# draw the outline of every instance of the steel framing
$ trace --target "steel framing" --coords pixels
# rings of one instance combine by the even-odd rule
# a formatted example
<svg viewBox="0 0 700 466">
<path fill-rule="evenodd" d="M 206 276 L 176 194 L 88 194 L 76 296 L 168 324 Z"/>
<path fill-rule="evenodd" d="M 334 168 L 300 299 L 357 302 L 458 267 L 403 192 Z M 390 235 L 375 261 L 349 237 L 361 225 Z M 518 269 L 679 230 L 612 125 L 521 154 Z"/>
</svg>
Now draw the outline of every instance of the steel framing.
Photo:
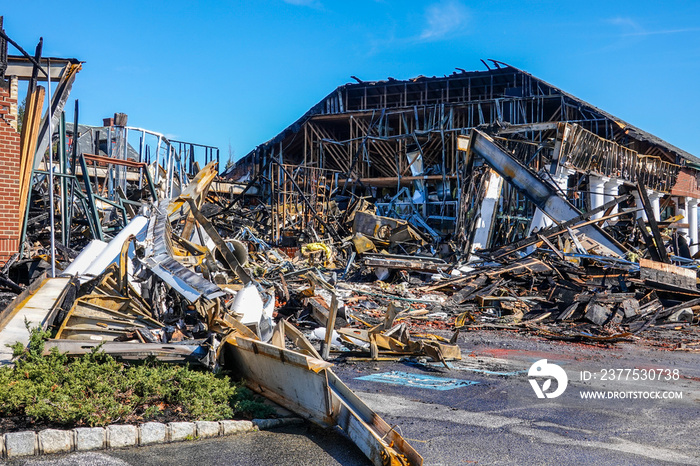
<svg viewBox="0 0 700 466">
<path fill-rule="evenodd" d="M 348 190 L 373 188 L 379 197 L 389 187 L 391 197 L 412 182 L 405 178 L 413 176 L 407 154 L 417 151 L 422 159 L 423 175 L 432 177 L 430 189 L 443 195 L 422 201 L 438 203 L 440 214 L 431 215 L 425 207 L 420 209 L 424 222 L 445 234 L 454 232 L 458 213 L 447 214 L 449 201 L 462 202 L 460 185 L 470 174 L 457 151 L 457 136 L 466 134 L 474 127 L 488 128 L 490 134 L 500 134 L 507 137 L 501 144 L 517 152 L 516 157 L 537 171 L 553 160 L 555 142 L 562 130 L 557 123 L 566 123 L 576 144 L 565 145 L 561 152 L 568 166 L 583 174 L 591 172 L 607 176 L 620 176 L 633 184 L 639 178 L 660 191 L 669 192 L 681 167 L 700 164 L 699 159 L 523 71 L 493 59 L 487 71 L 461 71 L 442 77 L 419 77 L 407 80 L 360 81 L 338 87 L 295 122 L 272 139 L 249 153 L 227 172 L 232 178 L 262 174 L 263 183 L 261 192 L 265 201 L 277 211 L 289 209 L 288 198 L 279 194 L 287 191 L 286 180 L 273 163 L 328 170 L 341 181 L 337 189 Z M 499 213 L 503 216 L 528 219 L 534 207 L 508 188 L 504 189 L 507 209 Z M 311 183 L 302 193 L 309 199 L 318 199 L 317 184 Z M 587 158 L 585 149 L 594 146 L 604 149 L 596 160 Z M 272 240 L 278 242 L 285 227 L 284 220 L 275 226 Z M 517 228 L 518 234 L 523 235 L 528 228 Z"/>
</svg>

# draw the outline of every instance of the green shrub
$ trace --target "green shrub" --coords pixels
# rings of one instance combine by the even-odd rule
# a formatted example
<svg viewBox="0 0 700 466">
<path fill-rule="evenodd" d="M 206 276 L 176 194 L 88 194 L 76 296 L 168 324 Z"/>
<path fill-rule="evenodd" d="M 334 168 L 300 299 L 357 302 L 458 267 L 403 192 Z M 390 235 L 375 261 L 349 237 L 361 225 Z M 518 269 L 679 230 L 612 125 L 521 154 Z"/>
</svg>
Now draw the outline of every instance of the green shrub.
<svg viewBox="0 0 700 466">
<path fill-rule="evenodd" d="M 130 423 L 151 420 L 215 420 L 237 417 L 268 417 L 273 410 L 254 398 L 253 394 L 240 384 L 234 384 L 226 374 L 199 371 L 185 366 L 163 364 L 153 361 L 135 365 L 128 365 L 117 361 L 98 348 L 80 358 L 69 358 L 53 348 L 49 355 L 43 356 L 44 341 L 49 334 L 33 328 L 27 350 L 15 344 L 12 349 L 19 356 L 13 368 L 0 368 L 0 416 L 25 416 L 35 420 L 60 425 L 76 425 L 101 426 L 112 423 Z"/>
</svg>

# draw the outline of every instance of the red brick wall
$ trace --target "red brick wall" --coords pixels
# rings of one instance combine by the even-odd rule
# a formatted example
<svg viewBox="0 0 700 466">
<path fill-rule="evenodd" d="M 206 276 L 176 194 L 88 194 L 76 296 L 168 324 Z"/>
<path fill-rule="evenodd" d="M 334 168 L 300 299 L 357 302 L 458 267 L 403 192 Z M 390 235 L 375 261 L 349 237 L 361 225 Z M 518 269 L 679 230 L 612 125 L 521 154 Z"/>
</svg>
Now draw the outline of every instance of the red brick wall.
<svg viewBox="0 0 700 466">
<path fill-rule="evenodd" d="M 11 98 L 9 84 L 0 79 L 0 265 L 4 265 L 11 256 L 19 250 L 20 225 L 19 216 L 19 188 L 20 166 L 20 136 L 11 124 L 15 118 L 10 111 L 10 106 L 17 103 L 17 98 Z"/>
<path fill-rule="evenodd" d="M 700 198 L 700 190 L 697 179 L 698 173 L 697 171 L 685 167 L 681 169 L 674 186 L 673 186 L 670 194 L 685 197 Z"/>
</svg>

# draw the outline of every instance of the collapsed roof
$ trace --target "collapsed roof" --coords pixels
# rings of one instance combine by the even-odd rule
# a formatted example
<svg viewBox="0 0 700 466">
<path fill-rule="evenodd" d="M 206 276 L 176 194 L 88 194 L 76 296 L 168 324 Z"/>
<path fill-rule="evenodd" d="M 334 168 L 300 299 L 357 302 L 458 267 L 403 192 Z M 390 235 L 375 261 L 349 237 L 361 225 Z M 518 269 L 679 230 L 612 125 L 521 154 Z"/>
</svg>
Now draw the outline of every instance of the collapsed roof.
<svg viewBox="0 0 700 466">
<path fill-rule="evenodd" d="M 374 122 L 381 120 L 381 136 L 390 137 L 404 136 L 413 132 L 458 131 L 480 125 L 503 124 L 517 125 L 552 122 L 576 122 L 595 134 L 646 155 L 658 156 L 669 162 L 680 165 L 700 163 L 699 158 L 564 91 L 520 69 L 492 59 L 493 66 L 483 71 L 457 71 L 448 76 L 438 77 L 420 76 L 405 80 L 390 78 L 380 81 L 364 81 L 354 78 L 358 82 L 341 85 L 311 108 L 300 118 L 270 140 L 260 145 L 241 159 L 227 174 L 235 173 L 237 168 L 261 162 L 265 155 L 274 151 L 283 153 L 285 162 L 295 163 L 302 159 L 306 137 L 299 136 L 310 121 L 322 123 L 324 127 L 319 139 L 347 145 L 355 136 L 347 126 L 347 118 L 370 117 Z M 344 168 L 341 161 L 333 163 L 329 159 L 325 168 Z M 427 108 L 435 108 L 426 115 Z"/>
</svg>

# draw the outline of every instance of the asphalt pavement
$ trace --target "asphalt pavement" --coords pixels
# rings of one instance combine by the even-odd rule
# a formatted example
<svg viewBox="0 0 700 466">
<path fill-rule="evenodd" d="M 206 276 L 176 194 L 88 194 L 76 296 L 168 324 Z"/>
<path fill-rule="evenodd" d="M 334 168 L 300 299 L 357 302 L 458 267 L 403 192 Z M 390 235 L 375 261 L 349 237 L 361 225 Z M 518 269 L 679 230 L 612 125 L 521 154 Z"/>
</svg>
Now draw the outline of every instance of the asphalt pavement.
<svg viewBox="0 0 700 466">
<path fill-rule="evenodd" d="M 146 466 L 171 465 L 186 466 L 214 466 L 218 465 L 245 466 L 271 465 L 288 466 L 297 466 L 301 465 L 316 466 L 354 465 L 363 466 L 371 465 L 358 448 L 339 432 L 321 429 L 311 425 L 303 426 L 283 427 L 268 431 L 253 432 L 209 439 L 106 451 L 78 453 L 22 459 L 8 462 L 7 466 L 125 466 L 129 465 Z"/>
<path fill-rule="evenodd" d="M 696 441 L 700 426 L 700 366 L 697 353 L 657 350 L 626 343 L 609 348 L 539 339 L 506 332 L 480 332 L 462 336 L 462 362 L 449 363 L 451 370 L 436 364 L 393 363 L 387 364 L 344 364 L 334 369 L 361 398 L 390 424 L 400 426 L 401 432 L 423 456 L 427 465 L 484 464 L 592 465 L 609 464 L 700 464 L 700 444 Z M 568 380 L 565 392 L 553 398 L 539 399 L 529 379 L 542 380 L 527 375 L 534 363 L 543 359 L 563 369 Z M 377 374 L 405 373 L 417 375 L 429 375 L 474 383 L 447 390 L 424 388 L 414 382 L 397 385 L 375 382 Z M 602 393 L 605 399 L 584 398 L 592 393 Z M 651 398 L 672 395 L 673 399 Z M 554 381 L 548 392 L 556 391 Z"/>
<path fill-rule="evenodd" d="M 666 351 L 628 343 L 607 347 L 545 340 L 509 332 L 481 331 L 460 336 L 463 360 L 449 363 L 449 367 L 423 361 L 338 363 L 333 370 L 372 408 L 401 433 L 423 457 L 426 465 L 490 464 L 501 465 L 700 464 L 700 365 L 697 352 Z M 361 452 L 340 433 L 308 426 L 292 427 L 207 440 L 103 452 L 28 459 L 7 463 L 13 465 L 162 465 L 166 464 L 189 465 L 368 465 Z"/>
</svg>

